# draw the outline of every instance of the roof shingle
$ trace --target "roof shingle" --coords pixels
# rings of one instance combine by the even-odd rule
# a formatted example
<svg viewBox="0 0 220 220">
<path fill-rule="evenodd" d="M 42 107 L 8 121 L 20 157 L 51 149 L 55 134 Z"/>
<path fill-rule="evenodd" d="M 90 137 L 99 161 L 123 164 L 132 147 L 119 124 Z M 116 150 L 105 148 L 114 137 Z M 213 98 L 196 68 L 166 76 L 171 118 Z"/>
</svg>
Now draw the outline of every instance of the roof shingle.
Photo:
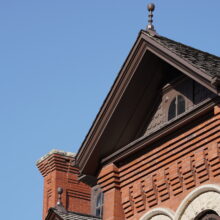
<svg viewBox="0 0 220 220">
<path fill-rule="evenodd" d="M 182 58 L 190 64 L 204 72 L 206 74 L 212 77 L 216 76 L 220 76 L 220 57 L 208 53 L 194 48 L 164 37 L 157 35 L 152 37 L 145 31 L 146 34 L 152 38 L 150 39 L 152 39 L 157 42 L 162 46 L 166 48 L 177 55 L 178 56 Z"/>
<path fill-rule="evenodd" d="M 79 213 L 75 212 L 71 212 L 69 211 L 66 213 L 61 212 L 56 209 L 57 208 L 52 208 L 53 211 L 60 217 L 64 220 L 100 220 L 101 218 L 95 216 Z"/>
</svg>

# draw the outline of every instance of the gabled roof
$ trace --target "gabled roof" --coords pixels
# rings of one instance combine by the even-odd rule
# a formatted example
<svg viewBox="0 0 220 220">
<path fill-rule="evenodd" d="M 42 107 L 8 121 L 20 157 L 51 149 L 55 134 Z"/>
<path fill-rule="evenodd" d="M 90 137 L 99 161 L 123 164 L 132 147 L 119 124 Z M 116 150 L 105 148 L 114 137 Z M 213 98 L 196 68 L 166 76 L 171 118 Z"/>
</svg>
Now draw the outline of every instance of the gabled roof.
<svg viewBox="0 0 220 220">
<path fill-rule="evenodd" d="M 204 72 L 206 74 L 212 77 L 216 76 L 220 76 L 220 57 L 208 53 L 194 48 L 183 44 L 158 35 L 151 38 L 160 44 L 180 57 L 184 59 L 190 64 Z M 144 33 L 148 34 L 147 32 Z"/>
<path fill-rule="evenodd" d="M 155 46 L 162 51 L 166 53 L 169 53 L 170 57 L 174 58 L 174 60 L 184 64 L 184 68 L 187 68 L 193 71 L 192 72 L 191 77 L 198 82 L 202 84 L 214 92 L 218 93 L 220 85 L 219 81 L 220 79 L 220 57 L 194 48 L 167 38 L 159 35 L 152 36 L 146 31 L 141 31 L 140 37 L 142 36 L 145 40 L 149 42 L 153 41 L 157 44 Z M 184 71 L 181 69 L 181 66 L 179 70 Z"/>
<path fill-rule="evenodd" d="M 59 217 L 60 220 L 100 220 L 101 218 L 95 216 L 79 213 L 75 212 L 71 212 L 69 211 L 65 213 L 60 211 L 55 208 L 51 208 L 49 211 L 48 216 L 52 216 L 54 214 L 58 217 Z M 53 220 L 49 218 L 47 218 L 50 220 Z"/>
<path fill-rule="evenodd" d="M 153 100 L 147 100 L 149 97 L 149 92 L 155 96 L 160 82 L 162 76 L 158 74 L 160 64 L 166 69 L 165 65 L 169 65 L 183 74 L 194 80 L 216 94 L 219 94 L 220 78 L 220 57 L 201 51 L 158 35 L 153 36 L 146 31 L 141 31 L 125 62 L 122 67 L 93 124 L 80 148 L 76 157 L 76 163 L 78 164 L 82 174 L 93 176 L 98 172 L 102 157 L 111 154 L 120 149 L 123 144 L 129 144 L 122 141 L 117 141 L 131 135 L 135 136 L 134 131 L 138 126 L 137 122 L 141 120 L 143 113 L 140 108 L 150 108 Z M 146 87 L 146 83 L 148 83 L 148 96 L 145 92 L 146 106 L 143 105 L 138 109 L 133 107 L 138 104 L 137 100 L 141 98 Z M 140 118 L 134 118 L 134 114 L 142 116 L 136 116 Z M 129 126 L 130 121 L 132 121 L 132 126 Z M 116 141 L 121 142 L 116 146 Z"/>
</svg>

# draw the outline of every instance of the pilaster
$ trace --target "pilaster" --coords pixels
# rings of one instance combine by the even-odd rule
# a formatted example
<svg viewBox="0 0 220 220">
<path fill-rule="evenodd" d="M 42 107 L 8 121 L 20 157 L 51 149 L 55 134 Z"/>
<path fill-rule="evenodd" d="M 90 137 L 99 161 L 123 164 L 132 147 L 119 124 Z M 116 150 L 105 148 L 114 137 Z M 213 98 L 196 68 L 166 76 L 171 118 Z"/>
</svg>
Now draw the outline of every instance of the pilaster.
<svg viewBox="0 0 220 220">
<path fill-rule="evenodd" d="M 103 167 L 98 177 L 98 183 L 101 187 L 103 191 L 104 195 L 104 205 L 103 216 L 103 220 L 125 220 L 121 201 L 120 183 L 119 172 L 117 167 L 113 164 L 110 164 L 104 167 Z"/>
</svg>

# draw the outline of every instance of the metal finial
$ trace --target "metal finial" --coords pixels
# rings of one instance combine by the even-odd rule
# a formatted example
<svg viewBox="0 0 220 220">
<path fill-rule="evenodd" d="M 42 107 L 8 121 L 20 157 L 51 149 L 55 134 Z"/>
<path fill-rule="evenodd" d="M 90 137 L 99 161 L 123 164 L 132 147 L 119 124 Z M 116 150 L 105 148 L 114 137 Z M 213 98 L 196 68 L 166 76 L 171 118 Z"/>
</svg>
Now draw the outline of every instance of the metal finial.
<svg viewBox="0 0 220 220">
<path fill-rule="evenodd" d="M 147 30 L 154 31 L 155 31 L 154 27 L 152 23 L 153 23 L 153 18 L 152 20 L 153 16 L 153 12 L 155 8 L 155 5 L 152 3 L 150 3 L 150 5 L 149 3 L 147 7 L 149 12 L 148 19 L 148 21 Z"/>
<path fill-rule="evenodd" d="M 62 192 L 63 194 L 63 189 L 60 187 L 58 187 L 57 190 L 58 194 L 58 198 L 57 205 L 62 205 L 61 198 Z"/>
<path fill-rule="evenodd" d="M 55 207 L 58 211 L 62 213 L 67 213 L 65 214 L 69 213 L 67 211 L 62 204 L 61 200 L 61 196 L 63 192 L 63 188 L 59 187 L 57 188 L 58 198 L 57 205 Z"/>
</svg>

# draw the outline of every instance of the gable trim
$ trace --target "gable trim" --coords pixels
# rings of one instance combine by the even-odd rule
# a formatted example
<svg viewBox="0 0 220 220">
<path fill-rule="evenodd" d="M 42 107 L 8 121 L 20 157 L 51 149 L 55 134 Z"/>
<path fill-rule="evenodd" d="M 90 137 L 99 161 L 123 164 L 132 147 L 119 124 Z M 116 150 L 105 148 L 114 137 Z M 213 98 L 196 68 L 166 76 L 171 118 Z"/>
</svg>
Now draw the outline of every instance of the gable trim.
<svg viewBox="0 0 220 220">
<path fill-rule="evenodd" d="M 99 139 L 107 125 L 127 87 L 134 74 L 136 69 L 141 61 L 147 49 L 147 45 L 143 39 L 139 37 L 135 43 L 117 78 L 116 79 L 102 106 L 90 130 L 80 148 L 77 154 L 76 159 L 77 163 L 82 170 L 84 169 L 85 165 L 88 161 L 89 158 L 94 150 L 97 143 Z M 84 149 L 86 145 L 91 145 L 86 149 Z"/>
<path fill-rule="evenodd" d="M 184 74 L 193 79 L 202 85 L 216 94 L 218 94 L 218 90 L 211 85 L 212 78 L 177 55 L 154 40 L 143 31 L 141 31 L 135 43 L 122 67 L 113 85 L 104 102 L 80 148 L 76 157 L 76 162 L 80 169 L 82 174 L 95 175 L 95 172 L 97 172 L 99 160 L 102 159 L 102 164 L 109 160 L 108 158 L 113 158 L 116 154 L 120 153 L 121 155 L 121 150 L 115 152 L 108 157 L 104 158 L 99 158 L 99 153 L 97 147 L 97 145 L 105 130 L 123 95 L 131 80 L 134 75 L 139 63 L 140 63 L 146 51 L 149 51 L 182 72 Z M 127 145 L 122 149 L 125 153 Z M 89 168 L 91 171 L 87 172 Z M 131 145 L 134 143 L 132 141 Z"/>
</svg>

